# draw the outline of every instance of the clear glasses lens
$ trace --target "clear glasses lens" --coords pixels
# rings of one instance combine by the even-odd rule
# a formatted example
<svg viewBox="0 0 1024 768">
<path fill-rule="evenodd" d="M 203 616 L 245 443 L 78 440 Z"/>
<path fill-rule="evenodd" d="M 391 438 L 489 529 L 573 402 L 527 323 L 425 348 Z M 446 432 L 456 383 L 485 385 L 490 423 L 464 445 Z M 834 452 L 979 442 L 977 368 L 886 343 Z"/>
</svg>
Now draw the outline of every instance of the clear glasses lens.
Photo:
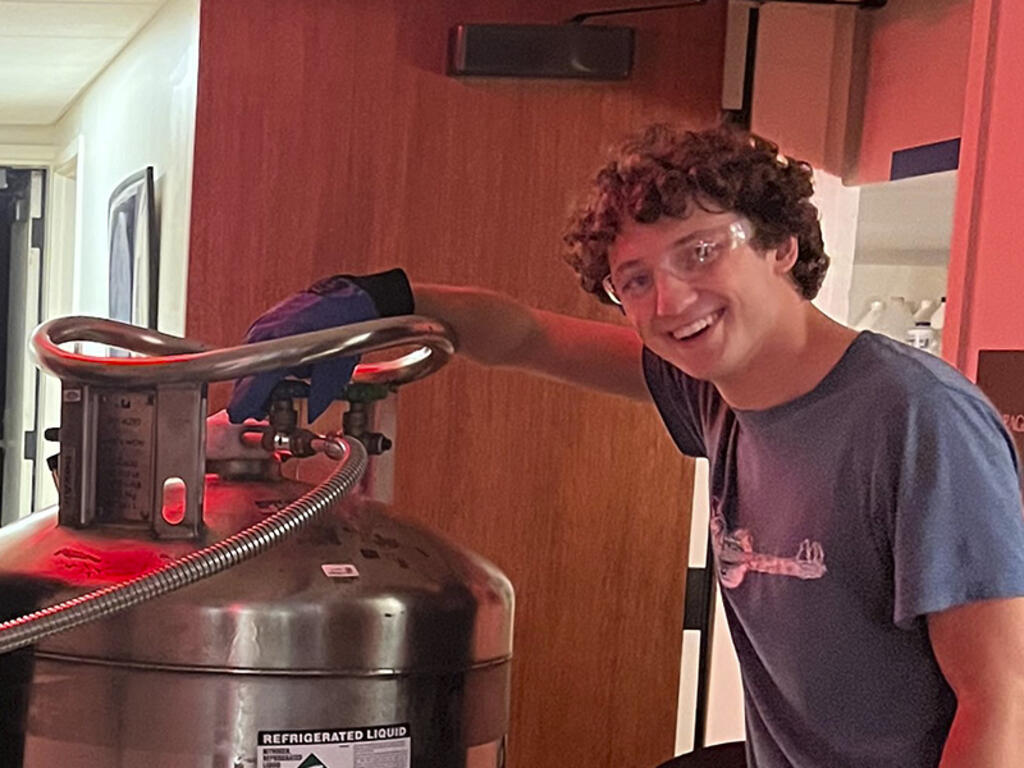
<svg viewBox="0 0 1024 768">
<path fill-rule="evenodd" d="M 711 264 L 722 254 L 746 243 L 749 238 L 749 230 L 741 219 L 718 231 L 710 234 L 707 238 L 690 243 L 673 253 L 666 261 L 666 266 L 672 274 L 681 279 L 685 279 Z M 623 293 L 617 290 L 610 275 L 606 275 L 602 282 L 605 293 L 617 305 L 623 305 Z M 645 287 L 640 293 L 646 293 L 653 281 L 647 280 L 637 282 Z M 625 300 L 639 299 L 643 296 L 631 297 L 627 289 Z"/>
</svg>

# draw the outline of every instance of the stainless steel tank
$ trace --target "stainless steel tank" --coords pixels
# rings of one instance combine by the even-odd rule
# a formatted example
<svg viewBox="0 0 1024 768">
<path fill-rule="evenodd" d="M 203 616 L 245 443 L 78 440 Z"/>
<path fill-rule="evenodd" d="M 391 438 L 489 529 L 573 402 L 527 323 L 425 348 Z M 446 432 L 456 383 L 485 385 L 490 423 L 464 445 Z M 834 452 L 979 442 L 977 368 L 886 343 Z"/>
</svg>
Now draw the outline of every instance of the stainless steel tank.
<svg viewBox="0 0 1024 768">
<path fill-rule="evenodd" d="M 0 765 L 24 768 L 127 766 L 157 768 L 496 768 L 503 765 L 507 727 L 513 596 L 509 581 L 492 565 L 374 501 L 352 493 L 293 536 L 267 552 L 202 581 L 0 656 Z M 154 537 L 154 520 L 75 523 L 62 511 L 36 514 L 0 531 L 0 619 L 10 617 L 145 574 L 264 520 L 310 489 L 279 476 L 276 463 L 251 445 L 241 447 L 237 457 L 224 456 L 221 434 L 217 470 L 203 479 L 202 521 L 194 538 Z"/>
</svg>

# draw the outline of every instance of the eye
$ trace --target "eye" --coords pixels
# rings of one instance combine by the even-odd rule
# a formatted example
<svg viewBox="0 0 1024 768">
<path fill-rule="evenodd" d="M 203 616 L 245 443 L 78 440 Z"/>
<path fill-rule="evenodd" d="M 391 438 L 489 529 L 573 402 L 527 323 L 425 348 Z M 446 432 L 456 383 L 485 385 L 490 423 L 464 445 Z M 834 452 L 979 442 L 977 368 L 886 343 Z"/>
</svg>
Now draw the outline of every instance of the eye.
<svg viewBox="0 0 1024 768">
<path fill-rule="evenodd" d="M 694 264 L 699 265 L 707 264 L 717 256 L 720 247 L 719 243 L 711 241 L 700 241 L 693 245 L 691 251 L 691 259 Z"/>
<path fill-rule="evenodd" d="M 646 273 L 638 273 L 624 277 L 621 286 L 618 290 L 623 295 L 634 296 L 639 296 L 647 292 L 651 285 L 651 276 Z"/>
</svg>

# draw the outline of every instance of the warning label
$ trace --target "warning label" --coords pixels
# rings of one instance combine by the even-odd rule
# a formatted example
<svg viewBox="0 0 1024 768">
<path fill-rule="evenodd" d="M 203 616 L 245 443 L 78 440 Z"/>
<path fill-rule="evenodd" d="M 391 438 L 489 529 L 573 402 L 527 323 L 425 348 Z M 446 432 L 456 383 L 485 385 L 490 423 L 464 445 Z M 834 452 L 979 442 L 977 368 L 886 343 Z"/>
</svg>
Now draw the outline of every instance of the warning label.
<svg viewBox="0 0 1024 768">
<path fill-rule="evenodd" d="M 408 724 L 397 724 L 326 730 L 259 731 L 257 748 L 258 768 L 411 768 L 411 737 Z"/>
<path fill-rule="evenodd" d="M 359 574 L 358 570 L 355 565 L 349 564 L 322 564 L 321 567 L 325 575 L 331 578 L 341 578 L 345 579 L 358 578 Z"/>
</svg>

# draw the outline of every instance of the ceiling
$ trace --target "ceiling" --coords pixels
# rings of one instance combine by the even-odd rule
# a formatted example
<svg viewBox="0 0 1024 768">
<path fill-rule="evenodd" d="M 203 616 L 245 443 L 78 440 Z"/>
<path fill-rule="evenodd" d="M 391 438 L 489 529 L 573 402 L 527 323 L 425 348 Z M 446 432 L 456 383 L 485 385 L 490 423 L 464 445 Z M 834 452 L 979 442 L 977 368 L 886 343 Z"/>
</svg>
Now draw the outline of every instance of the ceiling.
<svg viewBox="0 0 1024 768">
<path fill-rule="evenodd" d="M 867 185 L 860 188 L 859 209 L 856 242 L 856 262 L 870 264 L 943 265 L 948 258 L 952 234 L 957 177 L 956 170 L 889 182 Z"/>
<path fill-rule="evenodd" d="M 0 0 L 0 125 L 48 125 L 54 123 L 72 103 L 79 92 L 98 75 L 153 16 L 166 0 L 122 0 L 118 2 L 91 0 L 65 0 L 58 2 L 43 0 L 12 1 Z"/>
</svg>

